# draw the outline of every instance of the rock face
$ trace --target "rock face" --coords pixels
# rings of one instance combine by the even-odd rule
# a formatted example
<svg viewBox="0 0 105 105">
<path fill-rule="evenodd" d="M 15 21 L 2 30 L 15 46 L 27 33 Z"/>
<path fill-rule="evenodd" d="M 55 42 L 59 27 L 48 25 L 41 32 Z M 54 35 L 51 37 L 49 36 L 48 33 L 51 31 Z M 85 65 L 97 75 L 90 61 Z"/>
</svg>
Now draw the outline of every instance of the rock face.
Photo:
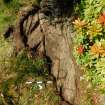
<svg viewBox="0 0 105 105">
<path fill-rule="evenodd" d="M 55 78 L 56 79 L 57 87 L 58 90 L 66 102 L 70 104 L 71 105 L 79 105 L 79 100 L 77 103 L 78 91 L 78 68 L 73 57 L 72 52 L 73 48 L 72 47 L 72 39 L 73 35 L 72 31 L 71 18 L 72 20 L 73 1 L 67 0 L 42 0 L 40 7 L 25 8 L 21 10 L 20 14 L 20 18 L 14 30 L 13 34 L 16 45 L 17 52 L 21 50 L 22 48 L 27 47 L 31 50 L 35 51 L 34 52 L 34 53 L 39 52 L 39 53 L 44 55 L 50 59 L 52 63 L 51 66 L 51 72 Z"/>
</svg>

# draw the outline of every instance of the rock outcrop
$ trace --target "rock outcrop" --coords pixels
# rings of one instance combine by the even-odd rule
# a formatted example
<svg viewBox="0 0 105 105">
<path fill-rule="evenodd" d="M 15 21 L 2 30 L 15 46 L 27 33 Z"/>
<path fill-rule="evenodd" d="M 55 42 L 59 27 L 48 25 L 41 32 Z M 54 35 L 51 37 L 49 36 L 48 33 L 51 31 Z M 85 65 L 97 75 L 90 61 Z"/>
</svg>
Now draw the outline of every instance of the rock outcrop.
<svg viewBox="0 0 105 105">
<path fill-rule="evenodd" d="M 77 101 L 78 93 L 78 80 L 79 82 L 78 73 L 79 69 L 76 64 L 73 56 L 72 53 L 73 50 L 72 39 L 74 35 L 72 31 L 72 23 L 73 5 L 73 0 L 42 0 L 40 7 L 30 7 L 25 8 L 20 11 L 20 17 L 18 22 L 14 29 L 13 34 L 14 39 L 16 46 L 17 52 L 19 52 L 22 48 L 27 47 L 31 50 L 35 51 L 33 53 L 33 54 L 37 52 L 38 52 L 44 56 L 48 57 L 51 61 L 51 72 L 55 78 L 56 80 L 57 88 L 60 93 L 66 102 L 70 104 L 71 105 L 79 105 L 79 101 Z"/>
</svg>

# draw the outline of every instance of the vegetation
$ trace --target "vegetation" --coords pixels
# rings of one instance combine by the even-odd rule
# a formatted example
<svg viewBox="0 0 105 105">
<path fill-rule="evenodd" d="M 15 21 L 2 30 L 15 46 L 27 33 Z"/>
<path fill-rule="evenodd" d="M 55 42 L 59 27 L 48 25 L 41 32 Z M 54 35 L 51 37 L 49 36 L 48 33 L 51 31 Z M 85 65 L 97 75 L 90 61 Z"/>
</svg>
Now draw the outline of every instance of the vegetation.
<svg viewBox="0 0 105 105">
<path fill-rule="evenodd" d="M 49 74 L 49 73 L 46 67 L 46 60 L 38 58 L 35 60 L 30 59 L 27 55 L 26 50 L 21 52 L 20 52 L 17 57 L 11 57 L 8 59 L 4 59 L 4 63 L 2 59 L 2 61 L 0 64 L 0 72 L 2 73 L 0 76 L 1 76 L 0 83 L 0 95 L 1 93 L 0 100 L 0 105 L 30 105 L 28 104 L 34 105 L 38 105 L 36 104 L 43 105 L 52 105 L 56 104 L 57 105 L 59 102 L 60 98 L 59 96 L 55 94 L 55 88 L 53 85 L 53 80 Z"/>
<path fill-rule="evenodd" d="M 105 93 L 105 0 L 81 0 L 81 3 L 77 6 L 75 10 L 79 13 L 78 18 L 73 22 L 76 34 L 76 36 L 74 40 L 74 54 L 78 64 L 80 65 L 81 69 L 85 72 L 83 77 L 81 78 L 86 80 L 89 82 L 89 86 L 88 87 L 92 89 L 93 93 L 95 91 L 103 93 Z M 91 105 L 90 102 L 89 105 Z M 90 93 L 92 94 L 91 91 Z M 86 105 L 88 105 L 87 103 Z M 96 105 L 95 103 L 94 105 Z"/>
<path fill-rule="evenodd" d="M 40 0 L 0 0 L 0 24 L 1 22 L 0 27 L 0 33 L 4 31 L 9 25 L 15 24 L 16 21 L 18 17 L 18 12 L 21 7 L 32 5 L 34 4 L 35 5 L 39 5 Z"/>
</svg>

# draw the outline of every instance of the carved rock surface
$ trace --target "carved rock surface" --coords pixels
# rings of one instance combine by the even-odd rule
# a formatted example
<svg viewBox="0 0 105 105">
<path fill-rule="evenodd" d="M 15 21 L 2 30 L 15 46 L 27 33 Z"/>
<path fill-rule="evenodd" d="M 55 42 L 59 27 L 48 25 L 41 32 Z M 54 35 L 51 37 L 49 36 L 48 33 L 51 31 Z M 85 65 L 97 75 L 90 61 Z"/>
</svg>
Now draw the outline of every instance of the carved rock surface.
<svg viewBox="0 0 105 105">
<path fill-rule="evenodd" d="M 49 2 L 47 5 L 44 5 L 44 4 L 46 0 L 42 0 L 41 8 L 24 9 L 22 13 L 21 11 L 21 15 L 20 19 L 17 24 L 13 33 L 16 44 L 17 51 L 19 51 L 23 48 L 25 47 L 29 47 L 31 49 L 36 49 L 34 50 L 35 52 L 33 53 L 36 53 L 36 51 L 40 51 L 40 52 L 48 57 L 49 57 L 52 62 L 51 68 L 51 72 L 55 78 L 56 80 L 57 88 L 60 93 L 64 99 L 66 101 L 72 105 L 79 105 L 79 101 L 78 103 L 76 103 L 78 94 L 78 83 L 77 81 L 78 73 L 77 73 L 79 69 L 78 68 L 73 57 L 72 52 L 73 48 L 72 47 L 72 38 L 73 36 L 71 22 L 70 20 L 72 15 L 68 16 L 68 11 L 67 13 L 67 17 L 65 14 L 63 15 L 63 10 L 61 10 L 61 9 L 63 5 L 60 7 L 59 5 L 54 2 L 54 5 L 51 1 L 50 3 L 52 3 L 52 8 L 56 4 L 56 10 L 47 8 L 50 12 L 51 10 L 51 14 L 49 14 L 45 7 L 48 7 Z M 55 12 L 57 9 L 57 13 L 56 14 L 59 13 L 59 16 L 55 15 Z M 66 7 L 68 6 L 65 3 L 65 8 Z M 64 13 L 66 10 L 66 8 L 64 9 Z M 61 1 L 65 2 L 63 0 Z M 54 15 L 53 13 L 54 10 Z M 48 0 L 50 1 L 52 0 Z"/>
</svg>

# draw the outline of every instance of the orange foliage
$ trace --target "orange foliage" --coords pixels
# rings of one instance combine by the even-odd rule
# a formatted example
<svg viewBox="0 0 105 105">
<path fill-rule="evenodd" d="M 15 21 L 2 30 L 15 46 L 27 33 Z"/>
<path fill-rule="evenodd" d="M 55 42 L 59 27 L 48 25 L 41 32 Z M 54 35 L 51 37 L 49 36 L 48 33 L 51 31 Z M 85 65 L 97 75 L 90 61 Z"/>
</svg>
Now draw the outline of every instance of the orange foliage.
<svg viewBox="0 0 105 105">
<path fill-rule="evenodd" d="M 105 55 L 105 49 L 101 46 L 96 45 L 98 44 L 93 44 L 95 45 L 91 46 L 91 50 L 92 54 L 97 55 Z"/>
<path fill-rule="evenodd" d="M 72 23 L 74 24 L 76 28 L 83 28 L 86 24 L 87 23 L 83 20 L 84 21 L 79 20 L 81 19 L 79 18 Z"/>
<path fill-rule="evenodd" d="M 84 46 L 83 45 L 79 45 L 81 46 L 77 47 L 77 49 L 76 49 L 78 53 L 79 54 L 83 54 L 84 50 Z"/>
<path fill-rule="evenodd" d="M 105 27 L 105 12 L 102 12 L 104 13 L 100 16 L 99 17 L 98 21 L 99 23 L 104 25 Z"/>
</svg>

